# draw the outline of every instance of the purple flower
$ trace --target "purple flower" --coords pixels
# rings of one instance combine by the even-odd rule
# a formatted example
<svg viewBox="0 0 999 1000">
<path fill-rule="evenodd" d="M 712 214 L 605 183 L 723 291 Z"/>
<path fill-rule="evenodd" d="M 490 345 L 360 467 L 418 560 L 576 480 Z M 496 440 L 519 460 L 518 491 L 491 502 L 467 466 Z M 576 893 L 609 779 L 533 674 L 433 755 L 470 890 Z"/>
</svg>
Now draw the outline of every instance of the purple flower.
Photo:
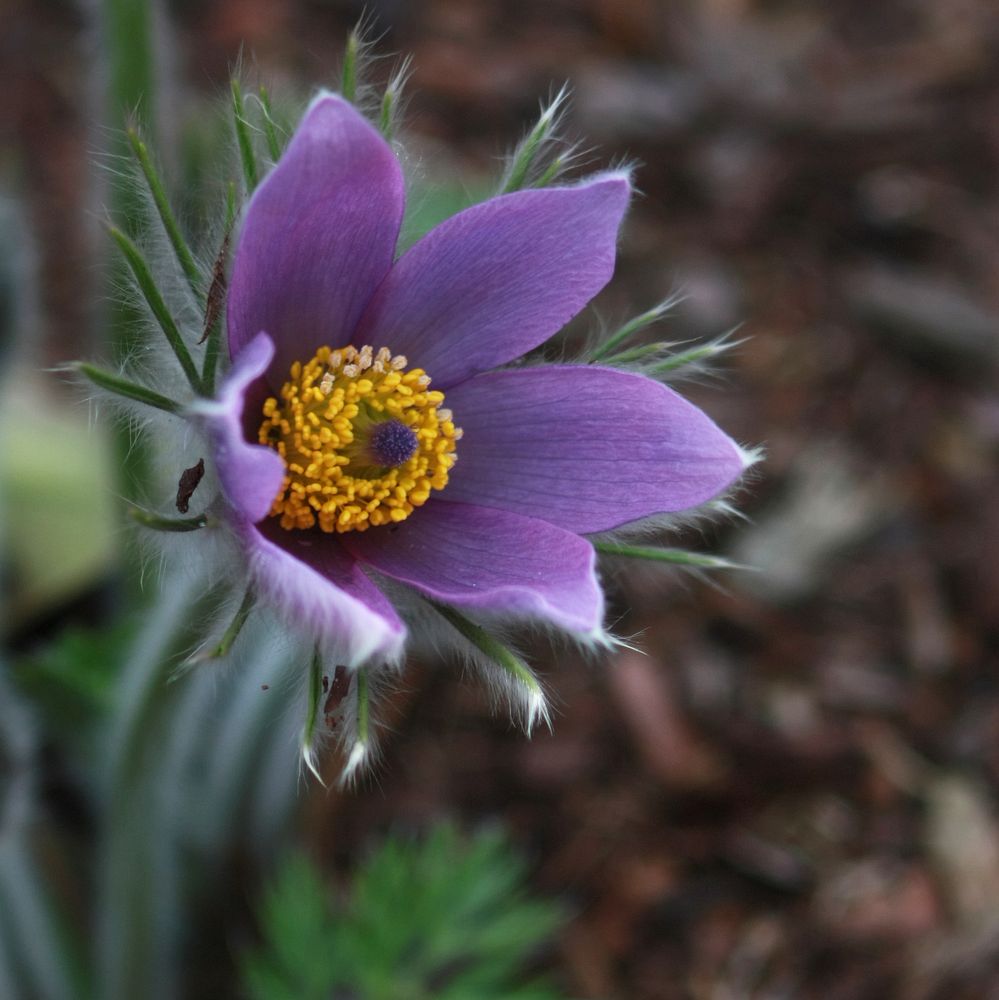
<svg viewBox="0 0 999 1000">
<path fill-rule="evenodd" d="M 228 343 L 232 366 L 216 400 L 200 407 L 211 437 L 222 487 L 256 587 L 293 623 L 335 647 L 345 663 L 399 657 L 406 629 L 390 598 L 403 585 L 436 602 L 471 611 L 479 618 L 531 618 L 588 638 L 602 634 L 603 598 L 588 537 L 658 513 L 686 510 L 718 496 L 743 472 L 743 453 L 703 412 L 652 378 L 591 364 L 503 367 L 544 342 L 581 310 L 612 276 L 618 230 L 632 192 L 626 172 L 608 172 L 575 185 L 527 190 L 494 198 L 448 219 L 395 261 L 404 201 L 402 170 L 390 146 L 349 103 L 325 93 L 311 104 L 282 158 L 251 198 L 237 243 L 228 299 Z"/>
</svg>

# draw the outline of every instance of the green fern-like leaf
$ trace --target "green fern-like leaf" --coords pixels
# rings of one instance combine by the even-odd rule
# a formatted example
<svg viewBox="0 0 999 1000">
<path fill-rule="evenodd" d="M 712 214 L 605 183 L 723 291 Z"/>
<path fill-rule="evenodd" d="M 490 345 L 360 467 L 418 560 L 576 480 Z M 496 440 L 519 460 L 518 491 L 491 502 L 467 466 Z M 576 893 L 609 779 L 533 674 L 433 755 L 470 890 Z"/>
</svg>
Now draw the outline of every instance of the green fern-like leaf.
<svg viewBox="0 0 999 1000">
<path fill-rule="evenodd" d="M 305 857 L 293 856 L 285 862 L 265 901 L 260 914 L 262 932 L 268 946 L 249 956 L 244 965 L 244 978 L 249 996 L 259 1000 L 327 1000 L 338 979 L 340 964 L 337 946 L 337 930 L 329 907 L 327 894 L 320 874 Z"/>
<path fill-rule="evenodd" d="M 526 868 L 502 834 L 488 831 L 466 839 L 451 825 L 441 825 L 422 841 L 389 838 L 356 873 L 350 895 L 341 906 L 333 907 L 319 872 L 300 856 L 286 861 L 260 911 L 264 946 L 244 962 L 245 991 L 255 1000 L 354 998 L 365 1000 L 557 1000 L 558 995 L 545 981 L 525 979 L 524 969 L 563 919 L 559 906 L 530 898 L 524 890 Z"/>
</svg>

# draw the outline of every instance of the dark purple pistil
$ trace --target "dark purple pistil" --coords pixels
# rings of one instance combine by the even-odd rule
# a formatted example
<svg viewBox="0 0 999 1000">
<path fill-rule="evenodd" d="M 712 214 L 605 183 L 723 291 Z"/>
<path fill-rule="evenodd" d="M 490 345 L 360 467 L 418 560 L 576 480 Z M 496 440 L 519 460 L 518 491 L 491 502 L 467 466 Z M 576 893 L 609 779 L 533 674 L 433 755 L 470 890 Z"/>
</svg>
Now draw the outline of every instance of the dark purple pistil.
<svg viewBox="0 0 999 1000">
<path fill-rule="evenodd" d="M 411 458 L 417 448 L 418 440 L 414 431 L 399 420 L 390 420 L 377 425 L 372 429 L 368 443 L 368 449 L 376 464 L 387 467 L 400 466 Z"/>
</svg>

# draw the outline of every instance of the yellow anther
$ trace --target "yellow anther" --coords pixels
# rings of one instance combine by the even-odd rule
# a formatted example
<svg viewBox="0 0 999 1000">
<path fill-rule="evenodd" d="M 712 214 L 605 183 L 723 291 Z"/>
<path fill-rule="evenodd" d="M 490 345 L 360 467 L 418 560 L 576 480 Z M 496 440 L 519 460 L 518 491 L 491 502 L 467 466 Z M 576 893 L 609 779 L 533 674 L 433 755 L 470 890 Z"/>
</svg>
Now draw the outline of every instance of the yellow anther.
<svg viewBox="0 0 999 1000">
<path fill-rule="evenodd" d="M 420 369 L 407 370 L 407 359 L 386 349 L 346 347 L 335 350 L 323 346 L 308 363 L 294 362 L 279 397 L 266 399 L 258 441 L 275 449 L 285 461 L 285 482 L 270 511 L 286 530 L 319 528 L 326 532 L 343 532 L 400 522 L 447 484 L 448 472 L 456 460 L 455 445 L 462 432 L 454 426 L 452 412 L 442 408 L 443 392 L 427 390 L 431 379 Z"/>
</svg>

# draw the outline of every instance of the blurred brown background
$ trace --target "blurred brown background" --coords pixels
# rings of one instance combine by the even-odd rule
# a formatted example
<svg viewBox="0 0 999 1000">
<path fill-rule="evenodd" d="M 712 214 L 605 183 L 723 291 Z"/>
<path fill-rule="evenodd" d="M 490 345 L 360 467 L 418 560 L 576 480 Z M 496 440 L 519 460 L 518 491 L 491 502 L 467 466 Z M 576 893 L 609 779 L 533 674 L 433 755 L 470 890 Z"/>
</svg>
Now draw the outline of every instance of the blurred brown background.
<svg viewBox="0 0 999 1000">
<path fill-rule="evenodd" d="M 573 84 L 569 131 L 585 142 L 595 167 L 627 156 L 641 163 L 615 281 L 596 306 L 611 322 L 644 309 L 677 287 L 689 296 L 663 328 L 670 339 L 715 336 L 738 324 L 747 339 L 718 378 L 684 389 L 736 438 L 768 448 L 758 480 L 738 497 L 750 518 L 682 538 L 759 567 L 704 583 L 625 567 L 614 584 L 617 628 L 648 652 L 590 664 L 571 651 L 537 651 L 557 707 L 554 732 L 526 741 L 453 666 L 414 666 L 391 708 L 383 765 L 359 794 L 314 796 L 309 805 L 309 835 L 324 857 L 342 866 L 372 833 L 448 814 L 472 822 L 499 816 L 535 857 L 538 888 L 566 899 L 577 915 L 558 946 L 569 989 L 582 998 L 982 998 L 999 994 L 999 512 L 997 361 L 999 357 L 999 12 L 990 0 L 829 0 L 825 2 L 598 0 L 368 2 L 382 52 L 414 56 L 407 128 L 436 161 L 469 178 L 494 170 L 554 84 Z M 66 0 L 5 0 L 0 55 L 0 181 L 24 202 L 24 233 L 38 267 L 32 354 L 42 365 L 86 353 L 99 339 L 102 176 L 92 163 L 108 139 L 92 8 Z M 263 79 L 291 89 L 334 83 L 343 42 L 362 6 L 330 0 L 176 0 L 164 7 L 161 124 L 169 137 L 194 96 L 220 93 L 240 49 Z"/>
</svg>

